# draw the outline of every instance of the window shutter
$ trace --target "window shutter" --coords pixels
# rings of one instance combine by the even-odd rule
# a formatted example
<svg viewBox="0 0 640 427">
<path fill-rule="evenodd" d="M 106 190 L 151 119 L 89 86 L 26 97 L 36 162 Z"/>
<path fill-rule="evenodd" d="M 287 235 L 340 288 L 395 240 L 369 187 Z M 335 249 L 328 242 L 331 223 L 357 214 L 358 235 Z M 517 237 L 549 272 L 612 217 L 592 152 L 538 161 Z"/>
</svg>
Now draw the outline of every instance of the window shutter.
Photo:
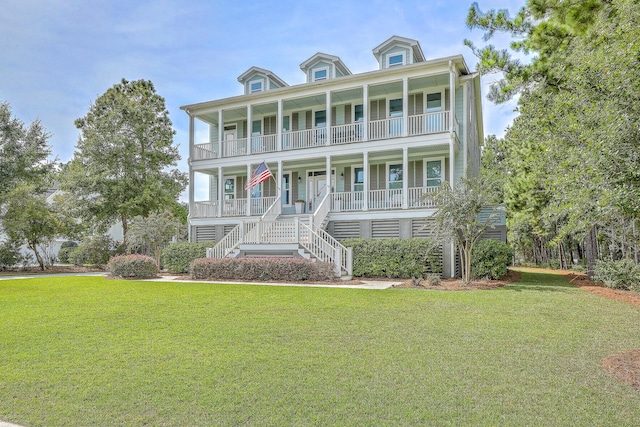
<svg viewBox="0 0 640 427">
<path fill-rule="evenodd" d="M 344 191 L 346 192 L 350 192 L 352 187 L 352 180 L 351 176 L 352 168 L 345 168 L 344 171 Z"/>
<path fill-rule="evenodd" d="M 292 131 L 298 131 L 299 129 L 299 114 L 298 112 L 294 112 L 291 116 L 291 127 Z"/>
<path fill-rule="evenodd" d="M 351 124 L 352 122 L 352 117 L 351 106 L 352 105 L 348 104 L 343 108 L 345 108 L 344 112 L 345 120 L 345 124 Z"/>
<path fill-rule="evenodd" d="M 336 108 L 335 106 L 331 108 L 331 126 L 335 126 L 336 124 Z"/>
<path fill-rule="evenodd" d="M 310 129 L 313 127 L 312 116 L 312 112 L 311 110 L 307 110 L 305 113 L 305 129 Z"/>
</svg>

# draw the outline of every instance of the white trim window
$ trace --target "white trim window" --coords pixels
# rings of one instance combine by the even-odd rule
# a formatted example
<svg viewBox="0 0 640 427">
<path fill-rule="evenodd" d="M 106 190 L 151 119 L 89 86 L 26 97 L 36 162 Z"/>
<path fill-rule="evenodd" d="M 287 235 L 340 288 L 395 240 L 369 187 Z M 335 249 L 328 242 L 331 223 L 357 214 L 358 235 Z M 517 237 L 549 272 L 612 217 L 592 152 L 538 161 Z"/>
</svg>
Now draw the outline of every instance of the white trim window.
<svg viewBox="0 0 640 427">
<path fill-rule="evenodd" d="M 443 110 L 443 106 L 444 92 L 436 92 L 434 93 L 427 93 L 426 98 L 426 112 L 434 112 Z"/>
<path fill-rule="evenodd" d="M 325 67 L 317 68 L 312 71 L 312 81 L 316 81 L 327 80 L 329 77 L 329 67 L 327 66 Z"/>
<path fill-rule="evenodd" d="M 402 163 L 395 163 L 391 162 L 387 164 L 387 189 L 398 189 L 403 187 L 403 167 Z"/>
<path fill-rule="evenodd" d="M 292 175 L 290 171 L 284 171 L 282 177 L 281 189 L 282 205 L 288 207 L 292 206 L 291 193 L 291 179 Z"/>
<path fill-rule="evenodd" d="M 361 164 L 356 166 L 352 166 L 352 189 L 356 192 L 364 190 L 364 168 Z"/>
<path fill-rule="evenodd" d="M 429 158 L 424 160 L 424 183 L 426 187 L 436 187 L 440 185 L 445 181 L 444 176 L 445 172 L 444 167 L 445 163 L 444 158 Z"/>
<path fill-rule="evenodd" d="M 250 82 L 250 93 L 254 93 L 261 92 L 264 90 L 263 87 L 263 81 L 261 80 L 256 80 L 258 81 L 254 81 Z"/>
<path fill-rule="evenodd" d="M 224 177 L 224 200 L 230 200 L 235 199 L 236 177 L 234 176 L 232 177 Z"/>
<path fill-rule="evenodd" d="M 405 54 L 401 52 L 399 53 L 391 53 L 387 54 L 387 67 L 389 68 L 397 66 L 405 65 L 406 61 L 405 60 Z"/>
</svg>

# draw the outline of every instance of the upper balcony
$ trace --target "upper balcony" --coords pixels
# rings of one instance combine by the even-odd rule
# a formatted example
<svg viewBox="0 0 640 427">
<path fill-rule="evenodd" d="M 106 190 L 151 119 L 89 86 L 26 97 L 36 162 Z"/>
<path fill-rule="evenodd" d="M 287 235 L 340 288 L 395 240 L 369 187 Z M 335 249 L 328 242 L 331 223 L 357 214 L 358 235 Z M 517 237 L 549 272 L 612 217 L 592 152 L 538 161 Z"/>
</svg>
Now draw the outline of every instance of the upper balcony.
<svg viewBox="0 0 640 427">
<path fill-rule="evenodd" d="M 263 135 L 257 135 L 246 138 L 227 138 L 222 142 L 222 146 L 216 141 L 194 145 L 193 160 L 203 160 L 291 150 L 303 149 L 322 146 L 347 144 L 390 139 L 411 136 L 425 135 L 450 132 L 451 126 L 450 111 L 440 111 L 408 116 L 406 127 L 404 117 L 396 117 L 371 121 L 366 124 L 361 121 L 356 123 L 337 125 L 328 127 L 321 127 Z M 454 117 L 454 131 L 458 126 L 457 118 Z"/>
</svg>

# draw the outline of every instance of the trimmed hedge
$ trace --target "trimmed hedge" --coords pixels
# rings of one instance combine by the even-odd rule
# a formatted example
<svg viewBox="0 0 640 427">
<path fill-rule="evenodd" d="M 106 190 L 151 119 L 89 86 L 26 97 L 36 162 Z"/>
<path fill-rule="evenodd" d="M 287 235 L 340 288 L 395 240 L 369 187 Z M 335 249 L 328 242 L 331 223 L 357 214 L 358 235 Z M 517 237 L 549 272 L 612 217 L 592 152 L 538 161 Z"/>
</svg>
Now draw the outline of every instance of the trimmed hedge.
<svg viewBox="0 0 640 427">
<path fill-rule="evenodd" d="M 121 255 L 112 257 L 107 264 L 107 269 L 112 276 L 126 278 L 144 278 L 157 276 L 158 268 L 154 258 L 148 256 L 135 254 L 131 255 Z"/>
<path fill-rule="evenodd" d="M 496 280 L 505 276 L 508 272 L 508 266 L 511 264 L 514 252 L 508 244 L 491 239 L 478 241 L 473 248 L 471 259 L 471 272 L 474 278 L 485 278 L 491 280 Z"/>
<path fill-rule="evenodd" d="M 380 277 L 409 279 L 410 278 L 421 278 L 431 274 L 439 275 L 442 271 L 442 254 L 438 243 L 432 239 L 416 238 L 402 239 L 398 238 L 388 239 L 372 239 L 355 238 L 343 240 L 342 244 L 353 249 L 353 276 L 360 277 Z"/>
<path fill-rule="evenodd" d="M 190 266 L 189 271 L 193 279 L 216 279 L 220 280 L 261 281 L 317 281 L 332 280 L 335 274 L 332 264 L 321 262 L 314 262 L 300 258 L 249 258 L 227 259 L 200 258 L 193 261 Z"/>
<path fill-rule="evenodd" d="M 162 267 L 172 273 L 184 273 L 189 271 L 189 267 L 191 262 L 196 259 L 206 257 L 206 249 L 214 246 L 216 242 L 208 242 L 190 243 L 173 243 L 162 250 L 161 259 Z"/>
</svg>

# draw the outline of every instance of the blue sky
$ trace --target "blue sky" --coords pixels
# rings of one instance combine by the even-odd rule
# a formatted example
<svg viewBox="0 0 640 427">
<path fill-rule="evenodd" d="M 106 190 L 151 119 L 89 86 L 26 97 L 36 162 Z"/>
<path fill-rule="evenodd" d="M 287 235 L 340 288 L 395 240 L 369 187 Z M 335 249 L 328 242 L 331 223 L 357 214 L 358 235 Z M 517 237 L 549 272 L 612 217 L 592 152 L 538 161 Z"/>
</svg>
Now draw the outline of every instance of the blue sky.
<svg viewBox="0 0 640 427">
<path fill-rule="evenodd" d="M 463 53 L 470 69 L 475 69 L 476 59 L 462 43 L 466 37 L 483 46 L 482 33 L 466 29 L 465 20 L 471 1 L 387 0 L 264 1 L 174 0 L 101 1 L 71 0 L 3 0 L 0 17 L 0 100 L 10 104 L 14 115 L 27 124 L 38 118 L 52 135 L 49 141 L 54 155 L 65 163 L 72 157 L 78 134 L 73 122 L 86 114 L 91 103 L 122 78 L 129 80 L 145 79 L 153 81 L 158 93 L 165 98 L 182 156 L 178 168 L 187 172 L 188 140 L 188 119 L 179 106 L 242 94 L 242 87 L 235 79 L 253 65 L 272 70 L 290 85 L 304 83 L 304 75 L 298 65 L 318 51 L 339 56 L 354 74 L 378 69 L 371 49 L 394 34 L 419 40 L 427 59 Z M 496 106 L 484 99 L 485 135 L 493 134 L 502 135 L 514 116 L 515 103 Z M 513 15 L 525 0 L 480 0 L 481 9 L 507 8 Z M 483 83 L 495 80 L 496 76 L 486 76 Z M 506 39 L 491 42 L 504 47 Z"/>
</svg>

